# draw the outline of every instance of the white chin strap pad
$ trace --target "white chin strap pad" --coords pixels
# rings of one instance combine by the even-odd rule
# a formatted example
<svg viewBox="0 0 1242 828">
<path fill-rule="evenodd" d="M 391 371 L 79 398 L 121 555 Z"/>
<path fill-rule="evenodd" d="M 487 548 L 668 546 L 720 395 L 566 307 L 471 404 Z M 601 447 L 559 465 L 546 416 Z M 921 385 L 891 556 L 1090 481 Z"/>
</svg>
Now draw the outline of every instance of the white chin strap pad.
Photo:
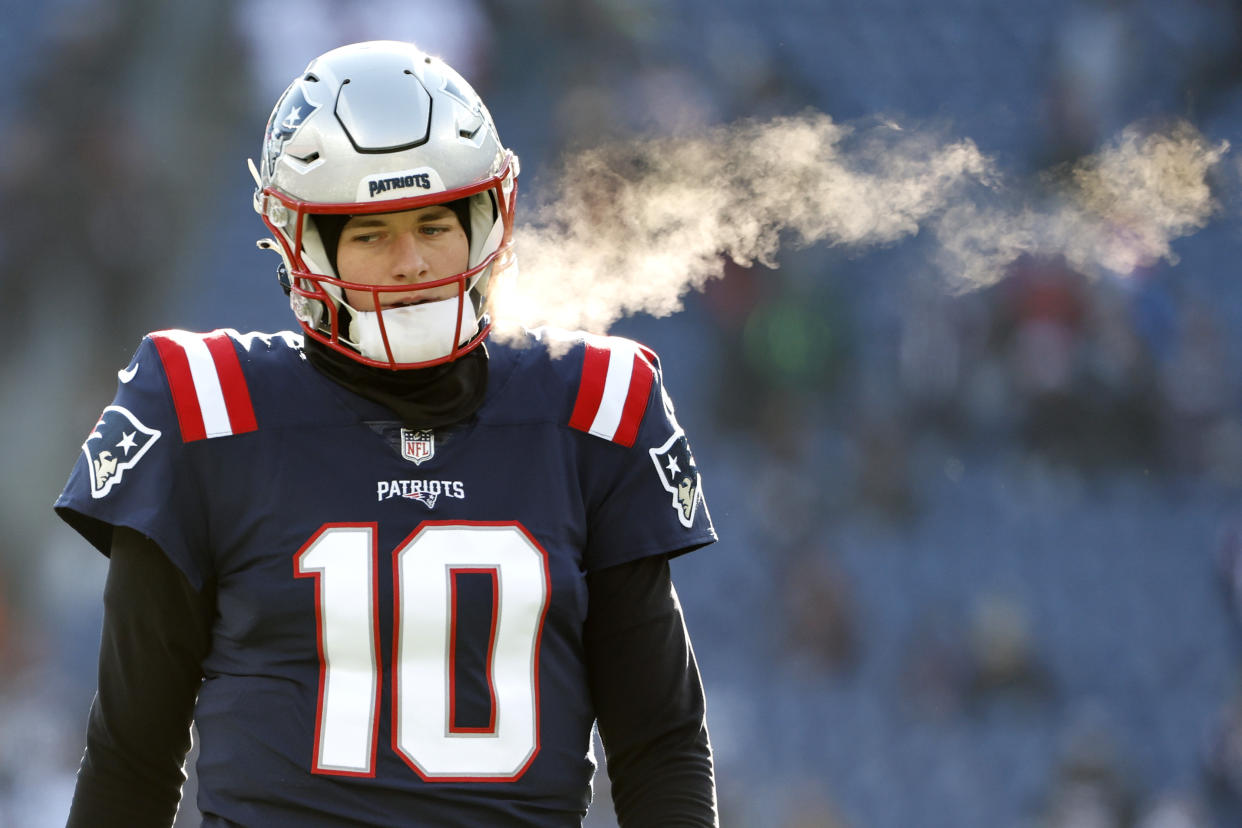
<svg viewBox="0 0 1242 828">
<path fill-rule="evenodd" d="M 349 337 L 362 356 L 375 360 L 399 363 L 423 362 L 449 356 L 454 349 L 453 335 L 459 319 L 461 324 L 457 346 L 468 342 L 478 329 L 478 321 L 468 295 L 460 303 L 458 297 L 415 305 L 392 308 L 382 311 L 384 325 L 392 353 L 390 357 L 385 347 L 379 319 L 380 312 L 352 310 Z"/>
</svg>

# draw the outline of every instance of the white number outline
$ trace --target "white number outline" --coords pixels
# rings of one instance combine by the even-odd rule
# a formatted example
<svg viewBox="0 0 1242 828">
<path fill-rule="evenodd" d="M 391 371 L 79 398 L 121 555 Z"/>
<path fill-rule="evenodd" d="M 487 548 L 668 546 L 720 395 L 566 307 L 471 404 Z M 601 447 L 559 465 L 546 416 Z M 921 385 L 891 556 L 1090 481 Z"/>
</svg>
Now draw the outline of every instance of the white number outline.
<svg viewBox="0 0 1242 828">
<path fill-rule="evenodd" d="M 374 778 L 379 734 L 379 710 L 383 694 L 383 676 L 378 601 L 379 592 L 378 575 L 378 524 L 373 523 L 325 523 L 296 552 L 293 559 L 295 578 L 313 578 L 315 589 L 316 637 L 319 660 L 319 671 L 312 764 L 312 772 L 327 775 Z M 340 529 L 353 530 L 364 529 L 368 532 L 370 587 L 370 605 L 372 645 L 371 652 L 374 693 L 369 713 L 371 722 L 368 748 L 365 752 L 369 758 L 362 768 L 327 765 L 322 762 L 321 750 L 327 736 L 324 717 L 324 701 L 328 686 L 330 664 L 325 651 L 326 628 L 323 607 L 324 582 L 322 578 L 324 567 L 303 567 L 303 558 L 331 533 Z"/>
<path fill-rule="evenodd" d="M 393 633 L 389 663 L 391 707 L 390 727 L 392 751 L 425 782 L 513 782 L 524 774 L 541 751 L 540 702 L 540 660 L 543 631 L 551 598 L 551 582 L 547 552 L 531 533 L 518 521 L 424 521 L 392 551 L 393 599 Z M 416 759 L 399 744 L 402 736 L 401 720 L 402 588 L 401 560 L 403 553 L 414 551 L 424 531 L 437 528 L 511 530 L 504 535 L 513 538 L 513 531 L 535 555 L 541 592 L 531 635 L 529 686 L 531 710 L 530 746 L 521 764 L 513 772 L 490 776 L 428 771 L 418 766 Z M 374 778 L 378 743 L 379 705 L 383 703 L 383 663 L 379 636 L 378 523 L 324 523 L 293 557 L 295 578 L 313 578 L 315 583 L 316 631 L 319 660 L 319 682 L 311 773 Z M 375 691 L 371 702 L 367 766 L 355 769 L 321 765 L 321 745 L 325 737 L 324 703 L 331 665 L 325 655 L 325 621 L 321 604 L 324 588 L 322 576 L 325 567 L 303 566 L 303 559 L 329 532 L 340 529 L 366 529 L 370 551 L 370 588 L 368 596 L 373 644 L 372 660 Z M 497 737 L 502 705 L 495 678 L 496 643 L 504 607 L 502 565 L 484 550 L 470 563 L 444 565 L 448 606 L 444 632 L 449 644 L 442 668 L 446 686 L 445 737 Z M 453 728 L 456 698 L 453 640 L 456 634 L 456 572 L 492 573 L 494 602 L 485 678 L 492 698 L 491 728 Z"/>
<path fill-rule="evenodd" d="M 539 669 L 542 635 L 551 594 L 551 584 L 547 552 L 528 530 L 517 521 L 428 521 L 421 523 L 393 552 L 394 618 L 391 736 L 393 750 L 419 777 L 428 782 L 513 782 L 524 774 L 541 750 Z M 530 690 L 530 741 L 522 762 L 510 773 L 490 775 L 469 775 L 464 773 L 437 771 L 420 767 L 414 754 L 398 745 L 403 729 L 398 704 L 403 695 L 398 671 L 402 644 L 401 629 L 404 596 L 400 592 L 401 577 L 400 558 L 405 552 L 413 552 L 421 535 L 426 531 L 433 535 L 440 529 L 483 530 L 483 534 L 500 530 L 509 538 L 515 532 L 526 547 L 537 554 L 541 594 L 536 620 L 529 632 L 531 643 L 527 684 Z M 505 582 L 503 578 L 498 583 L 496 612 L 499 627 L 504 624 Z M 462 566 L 481 567 L 504 562 L 495 560 L 493 555 L 478 555 Z M 445 735 L 450 735 L 449 704 L 443 706 Z M 478 739 L 480 734 L 451 733 L 465 740 Z M 502 719 L 501 698 L 499 692 L 495 708 L 497 719 Z M 446 581 L 452 567 L 445 565 L 446 591 L 451 585 Z M 446 657 L 442 663 L 447 671 L 449 661 Z M 489 734 L 481 734 L 486 742 Z M 495 674 L 494 660 L 491 673 Z"/>
</svg>

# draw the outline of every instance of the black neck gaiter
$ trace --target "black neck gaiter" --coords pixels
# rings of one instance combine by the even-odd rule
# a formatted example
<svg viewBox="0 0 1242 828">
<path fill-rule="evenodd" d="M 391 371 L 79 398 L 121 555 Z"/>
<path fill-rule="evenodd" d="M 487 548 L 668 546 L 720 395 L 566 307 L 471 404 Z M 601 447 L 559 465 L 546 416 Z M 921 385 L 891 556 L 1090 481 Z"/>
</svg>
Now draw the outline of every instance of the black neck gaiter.
<svg viewBox="0 0 1242 828">
<path fill-rule="evenodd" d="M 436 428 L 460 422 L 472 415 L 482 403 L 487 388 L 488 358 L 485 343 L 459 359 L 426 369 L 390 370 L 362 364 L 309 336 L 304 336 L 306 356 L 311 365 L 327 377 L 352 392 L 393 410 L 405 426 L 412 428 Z"/>
</svg>

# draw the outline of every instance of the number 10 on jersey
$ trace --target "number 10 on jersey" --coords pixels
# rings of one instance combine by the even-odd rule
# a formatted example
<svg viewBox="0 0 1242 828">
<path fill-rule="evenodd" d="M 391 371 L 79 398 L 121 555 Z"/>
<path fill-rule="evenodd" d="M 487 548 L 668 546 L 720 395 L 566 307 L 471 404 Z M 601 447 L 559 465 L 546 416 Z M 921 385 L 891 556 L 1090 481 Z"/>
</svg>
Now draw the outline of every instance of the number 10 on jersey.
<svg viewBox="0 0 1242 828">
<path fill-rule="evenodd" d="M 539 749 L 538 678 L 539 644 L 550 591 L 546 553 L 524 528 L 515 523 L 449 523 L 425 522 L 393 552 L 394 626 L 391 693 L 393 750 L 425 781 L 513 781 L 522 775 Z M 373 776 L 378 739 L 378 713 L 383 687 L 379 647 L 377 526 L 373 524 L 325 524 L 294 556 L 294 576 L 315 578 L 320 671 L 313 772 L 340 775 Z M 461 572 L 492 572 L 494 588 L 485 680 L 492 696 L 493 714 L 489 727 L 459 728 L 453 724 L 457 669 L 454 656 L 458 616 L 456 577 Z"/>
</svg>

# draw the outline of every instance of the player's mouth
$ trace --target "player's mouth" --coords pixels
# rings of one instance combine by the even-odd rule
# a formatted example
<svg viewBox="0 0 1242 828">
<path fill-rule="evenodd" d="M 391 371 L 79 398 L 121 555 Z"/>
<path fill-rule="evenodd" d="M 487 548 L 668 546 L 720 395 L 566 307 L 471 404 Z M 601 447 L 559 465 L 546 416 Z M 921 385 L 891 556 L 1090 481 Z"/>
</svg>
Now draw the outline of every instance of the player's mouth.
<svg viewBox="0 0 1242 828">
<path fill-rule="evenodd" d="M 456 298 L 458 292 L 450 285 L 448 289 L 440 288 L 424 290 L 408 295 L 395 295 L 390 298 L 381 299 L 380 306 L 383 310 L 414 306 Z"/>
<path fill-rule="evenodd" d="M 420 305 L 433 301 L 432 298 L 422 297 L 420 298 L 403 298 L 395 300 L 391 302 L 382 304 L 384 310 Z"/>
</svg>

